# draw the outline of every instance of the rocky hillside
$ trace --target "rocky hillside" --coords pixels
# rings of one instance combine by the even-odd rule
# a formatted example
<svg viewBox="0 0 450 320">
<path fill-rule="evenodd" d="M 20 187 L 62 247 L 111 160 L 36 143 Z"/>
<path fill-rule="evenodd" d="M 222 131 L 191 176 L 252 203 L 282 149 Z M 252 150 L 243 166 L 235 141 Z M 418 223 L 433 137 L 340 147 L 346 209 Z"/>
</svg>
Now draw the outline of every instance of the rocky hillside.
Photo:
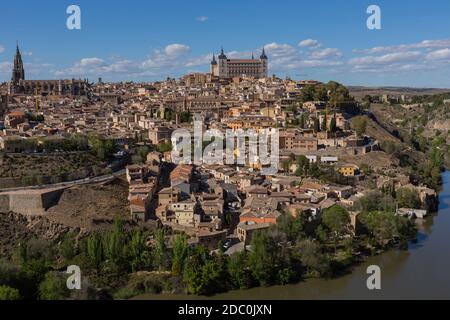
<svg viewBox="0 0 450 320">
<path fill-rule="evenodd" d="M 10 257 L 13 253 L 15 248 L 20 244 L 32 238 L 38 238 L 51 241 L 55 241 L 59 239 L 72 229 L 67 226 L 53 222 L 44 217 L 29 217 L 13 213 L 7 213 L 5 214 L 0 214 L 0 258 Z"/>
</svg>

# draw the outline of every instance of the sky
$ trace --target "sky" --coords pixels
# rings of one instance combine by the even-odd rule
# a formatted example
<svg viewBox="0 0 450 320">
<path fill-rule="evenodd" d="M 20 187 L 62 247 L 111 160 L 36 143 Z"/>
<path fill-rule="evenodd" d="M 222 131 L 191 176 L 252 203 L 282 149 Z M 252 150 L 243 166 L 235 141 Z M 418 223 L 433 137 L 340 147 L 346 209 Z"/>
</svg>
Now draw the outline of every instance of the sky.
<svg viewBox="0 0 450 320">
<path fill-rule="evenodd" d="M 0 13 L 0 81 L 9 81 L 17 40 L 22 52 L 27 79 L 89 78 L 93 82 L 100 76 L 105 81 L 152 81 L 175 77 L 191 72 L 207 72 L 213 53 L 219 54 L 222 45 L 228 58 L 259 56 L 264 46 L 269 58 L 269 74 L 296 79 L 312 79 L 326 82 L 332 79 L 348 85 L 429 87 L 450 88 L 450 1 L 446 0 L 389 0 L 318 0 L 314 1 L 292 0 L 269 1 L 265 0 L 168 0 L 164 1 L 144 0 L 119 1 L 115 0 L 49 0 L 29 1 L 2 1 Z M 65 24 L 69 16 L 66 12 L 68 5 L 78 5 L 81 10 L 81 30 L 69 30 Z M 381 10 L 381 30 L 369 30 L 366 23 L 370 15 L 366 12 L 369 5 L 377 5 Z"/>
</svg>

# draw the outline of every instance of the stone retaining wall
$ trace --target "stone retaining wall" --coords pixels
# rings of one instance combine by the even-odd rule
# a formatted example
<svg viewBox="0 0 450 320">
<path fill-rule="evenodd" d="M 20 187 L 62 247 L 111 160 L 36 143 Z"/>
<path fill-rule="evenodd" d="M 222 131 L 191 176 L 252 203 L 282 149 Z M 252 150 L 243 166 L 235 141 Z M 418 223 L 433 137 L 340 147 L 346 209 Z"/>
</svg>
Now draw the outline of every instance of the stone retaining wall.
<svg viewBox="0 0 450 320">
<path fill-rule="evenodd" d="M 31 216 L 38 215 L 44 215 L 47 210 L 58 202 L 65 189 L 66 188 L 52 188 L 54 189 L 30 190 L 13 191 L 0 193 L 0 212 L 13 212 Z"/>
</svg>

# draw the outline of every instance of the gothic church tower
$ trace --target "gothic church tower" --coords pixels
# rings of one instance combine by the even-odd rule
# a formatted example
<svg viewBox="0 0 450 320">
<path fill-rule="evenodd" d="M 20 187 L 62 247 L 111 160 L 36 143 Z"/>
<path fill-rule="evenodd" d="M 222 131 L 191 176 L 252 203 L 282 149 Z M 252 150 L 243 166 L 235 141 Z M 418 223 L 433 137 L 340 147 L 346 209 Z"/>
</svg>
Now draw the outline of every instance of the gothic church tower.
<svg viewBox="0 0 450 320">
<path fill-rule="evenodd" d="M 14 60 L 14 63 L 11 80 L 13 84 L 18 84 L 20 80 L 25 80 L 25 75 L 23 63 L 20 51 L 18 46 L 17 44 L 16 52 Z"/>
</svg>

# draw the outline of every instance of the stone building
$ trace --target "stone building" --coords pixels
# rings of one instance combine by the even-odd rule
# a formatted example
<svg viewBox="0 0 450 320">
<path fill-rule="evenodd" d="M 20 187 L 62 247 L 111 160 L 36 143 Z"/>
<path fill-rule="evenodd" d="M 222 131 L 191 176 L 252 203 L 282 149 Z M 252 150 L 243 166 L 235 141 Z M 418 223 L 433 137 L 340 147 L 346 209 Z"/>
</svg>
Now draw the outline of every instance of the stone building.
<svg viewBox="0 0 450 320">
<path fill-rule="evenodd" d="M 9 94 L 44 95 L 42 96 L 53 95 L 61 95 L 82 96 L 87 95 L 89 88 L 89 84 L 87 80 L 66 79 L 64 80 L 25 80 L 25 73 L 24 66 L 19 47 L 17 46 L 15 55 L 11 81 L 9 83 L 8 88 Z"/>
<path fill-rule="evenodd" d="M 8 96 L 6 95 L 0 95 L 0 117 L 2 117 L 6 111 L 8 104 Z"/>
<path fill-rule="evenodd" d="M 252 59 L 228 59 L 224 52 L 222 48 L 221 53 L 216 61 L 215 54 L 211 62 L 211 74 L 220 78 L 230 78 L 243 76 L 243 75 L 251 77 L 259 78 L 263 78 L 267 77 L 268 71 L 268 58 L 265 53 L 264 48 L 261 55 L 259 59 L 255 59 L 252 54 Z"/>
</svg>

